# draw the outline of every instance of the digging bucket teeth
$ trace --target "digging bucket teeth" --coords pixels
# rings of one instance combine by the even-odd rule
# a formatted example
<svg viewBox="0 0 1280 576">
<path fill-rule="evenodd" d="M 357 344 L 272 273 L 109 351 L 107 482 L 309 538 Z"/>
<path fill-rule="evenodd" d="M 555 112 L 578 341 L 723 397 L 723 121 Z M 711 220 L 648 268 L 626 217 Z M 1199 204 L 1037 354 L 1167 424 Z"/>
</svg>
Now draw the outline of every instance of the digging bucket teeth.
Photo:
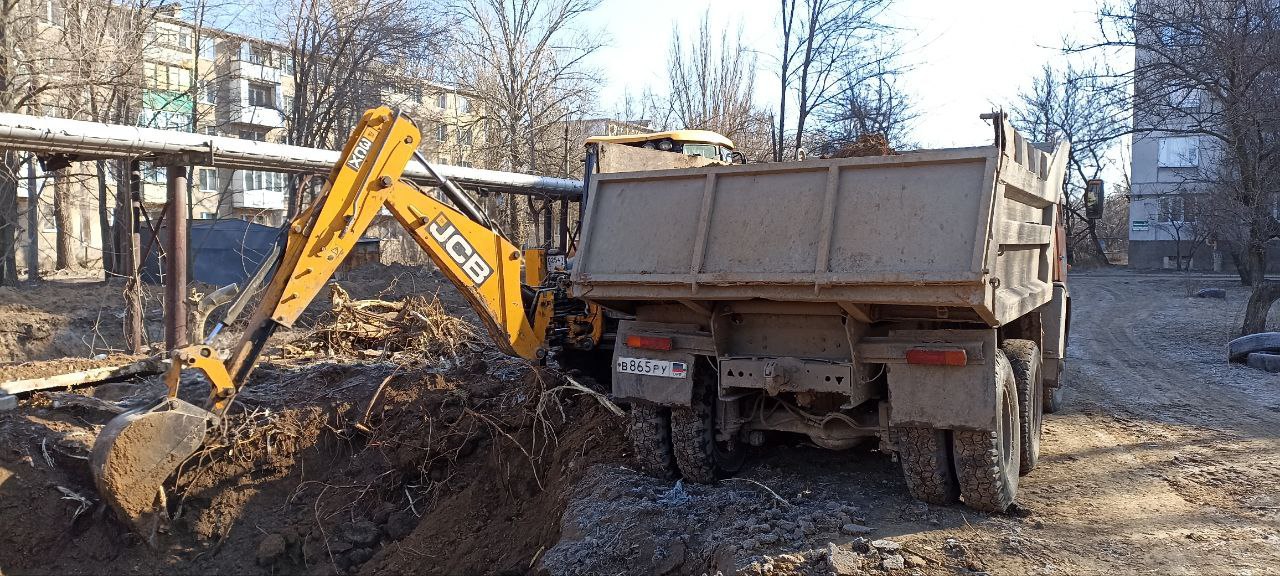
<svg viewBox="0 0 1280 576">
<path fill-rule="evenodd" d="M 107 423 L 95 441 L 90 458 L 90 465 L 99 493 L 124 521 L 150 545 L 154 546 L 157 532 L 167 518 L 163 483 L 203 442 L 210 422 L 217 419 L 215 415 L 197 406 L 176 398 L 165 398 L 155 405 L 120 414 Z"/>
</svg>

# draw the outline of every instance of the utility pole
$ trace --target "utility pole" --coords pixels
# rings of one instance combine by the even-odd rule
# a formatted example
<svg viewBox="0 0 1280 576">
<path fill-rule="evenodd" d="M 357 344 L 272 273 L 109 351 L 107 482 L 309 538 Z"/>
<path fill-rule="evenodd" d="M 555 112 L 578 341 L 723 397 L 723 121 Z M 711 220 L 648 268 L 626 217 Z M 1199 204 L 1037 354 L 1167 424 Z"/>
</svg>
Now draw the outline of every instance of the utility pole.
<svg viewBox="0 0 1280 576">
<path fill-rule="evenodd" d="M 187 311 L 186 298 L 188 250 L 187 233 L 187 172 L 185 166 L 172 165 L 167 167 L 167 189 L 168 231 L 166 255 L 167 259 L 167 272 L 165 280 L 165 340 L 167 349 L 171 350 L 187 345 Z"/>
<path fill-rule="evenodd" d="M 121 256 L 119 273 L 124 274 L 126 278 L 125 289 L 126 310 L 125 337 L 127 349 L 134 354 L 140 353 L 142 348 L 143 322 L 139 255 L 140 241 L 137 228 L 137 210 L 141 209 L 142 179 L 139 161 L 127 161 L 121 160 L 121 180 L 127 179 L 127 187 L 120 185 L 126 182 L 119 182 L 117 186 L 119 211 L 116 225 L 119 232 Z"/>
<path fill-rule="evenodd" d="M 28 281 L 34 282 L 39 280 L 39 240 L 41 233 L 39 222 L 39 193 L 36 182 L 35 164 L 37 160 L 35 154 L 30 154 L 27 165 L 28 206 L 27 215 L 27 227 L 28 243 L 26 256 L 28 272 Z"/>
</svg>

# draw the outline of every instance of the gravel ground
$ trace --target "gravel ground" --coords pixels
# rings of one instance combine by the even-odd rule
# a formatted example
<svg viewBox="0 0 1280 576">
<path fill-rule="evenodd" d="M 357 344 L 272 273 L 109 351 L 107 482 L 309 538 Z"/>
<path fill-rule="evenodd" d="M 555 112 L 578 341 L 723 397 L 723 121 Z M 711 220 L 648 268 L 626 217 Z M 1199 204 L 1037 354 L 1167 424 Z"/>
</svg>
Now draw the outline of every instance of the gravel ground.
<svg viewBox="0 0 1280 576">
<path fill-rule="evenodd" d="M 762 449 L 737 478 L 708 487 L 658 481 L 617 465 L 600 464 L 578 485 L 563 518 L 561 541 L 542 557 L 540 567 L 554 574 L 622 573 L 869 574 L 1213 574 L 1253 576 L 1280 572 L 1280 376 L 1226 363 L 1226 344 L 1235 333 L 1248 292 L 1227 278 L 1113 273 L 1072 277 L 1073 314 L 1065 409 L 1046 418 L 1040 466 L 1022 481 L 1018 507 L 1008 515 L 988 515 L 960 507 L 935 507 L 909 499 L 897 466 L 888 456 L 864 448 L 832 453 L 801 442 Z M 1225 288 L 1227 300 L 1190 298 L 1186 295 L 1204 287 Z"/>
</svg>

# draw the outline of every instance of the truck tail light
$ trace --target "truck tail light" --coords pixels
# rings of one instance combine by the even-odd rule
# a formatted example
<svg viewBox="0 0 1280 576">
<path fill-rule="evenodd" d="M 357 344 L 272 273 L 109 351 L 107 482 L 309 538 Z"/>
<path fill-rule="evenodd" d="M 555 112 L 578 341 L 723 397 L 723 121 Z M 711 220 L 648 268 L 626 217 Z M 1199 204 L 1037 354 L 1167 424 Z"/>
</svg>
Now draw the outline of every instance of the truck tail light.
<svg viewBox="0 0 1280 576">
<path fill-rule="evenodd" d="M 632 348 L 652 350 L 667 351 L 672 350 L 673 346 L 672 338 L 666 337 L 629 335 L 626 339 L 626 345 Z"/>
<path fill-rule="evenodd" d="M 967 362 L 967 355 L 965 349 L 937 349 L 915 348 L 906 351 L 906 360 L 908 364 L 942 366 L 965 366 Z"/>
</svg>

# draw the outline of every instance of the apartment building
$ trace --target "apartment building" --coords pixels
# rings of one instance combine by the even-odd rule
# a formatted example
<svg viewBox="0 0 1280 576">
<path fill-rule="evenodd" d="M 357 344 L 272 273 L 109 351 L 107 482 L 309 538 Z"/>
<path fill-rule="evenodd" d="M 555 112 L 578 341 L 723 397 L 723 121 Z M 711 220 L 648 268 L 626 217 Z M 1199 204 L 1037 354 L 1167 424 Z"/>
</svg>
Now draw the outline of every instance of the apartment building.
<svg viewBox="0 0 1280 576">
<path fill-rule="evenodd" d="M 1224 271 L 1234 271 L 1233 247 L 1213 233 L 1213 223 L 1207 222 L 1216 211 L 1209 188 L 1221 178 L 1222 156 L 1220 140 L 1203 135 L 1197 123 L 1220 112 L 1220 105 L 1201 90 L 1186 88 L 1184 82 L 1172 74 L 1157 74 L 1135 81 L 1133 119 L 1136 132 L 1132 140 L 1128 260 L 1130 267 Z M 1170 57 L 1156 54 L 1179 54 L 1203 41 L 1187 26 L 1157 25 L 1148 22 L 1138 30 L 1144 42 L 1162 46 L 1161 50 L 1139 47 L 1134 54 L 1136 68 L 1142 69 Z M 1269 257 L 1271 270 L 1280 265 L 1280 251 L 1273 248 Z M 1139 5 L 1149 7 L 1165 0 L 1143 0 Z M 1273 208 L 1273 215 L 1280 219 L 1279 205 Z"/>
<path fill-rule="evenodd" d="M 293 69 L 287 48 L 263 39 L 197 26 L 185 17 L 180 4 L 172 4 L 156 13 L 143 39 L 139 98 L 132 105 L 139 126 L 270 142 L 283 141 L 293 95 Z M 440 163 L 479 167 L 483 163 L 476 151 L 484 145 L 483 113 L 474 95 L 454 87 L 407 76 L 388 79 L 387 87 L 366 106 L 385 104 L 405 109 L 423 126 L 423 155 Z M 275 227 L 285 222 L 290 178 L 282 173 L 196 166 L 189 175 L 191 216 L 195 219 L 237 218 Z M 102 257 L 100 195 L 92 163 L 78 163 L 73 171 L 80 175 L 71 185 L 71 201 L 62 208 L 69 213 L 77 261 L 88 266 L 100 265 Z M 41 200 L 36 208 L 40 269 L 52 270 L 58 231 L 55 224 L 51 181 L 37 165 L 32 187 L 20 186 L 19 211 L 25 214 L 32 191 Z M 143 163 L 142 201 L 152 222 L 160 218 L 168 193 L 165 167 Z M 115 206 L 118 164 L 107 162 L 107 206 Z M 25 255 L 29 234 L 25 217 L 19 232 L 19 250 Z M 61 25 L 57 10 L 51 9 L 46 28 L 55 29 Z M 64 114 L 55 101 L 38 112 L 60 116 Z"/>
<path fill-rule="evenodd" d="M 1203 212 L 1197 208 L 1205 201 L 1204 177 L 1215 169 L 1213 155 L 1206 150 L 1212 143 L 1202 136 L 1178 132 L 1178 116 L 1165 110 L 1135 109 L 1134 117 L 1139 126 L 1153 126 L 1155 131 L 1136 134 L 1132 140 L 1130 213 L 1129 218 L 1129 266 L 1137 268 L 1179 268 L 1179 257 L 1183 266 L 1206 270 L 1222 270 L 1225 264 L 1223 254 L 1205 242 L 1201 220 Z M 1165 106 L 1193 110 L 1204 104 L 1199 93 L 1190 92 L 1171 97 Z"/>
</svg>

